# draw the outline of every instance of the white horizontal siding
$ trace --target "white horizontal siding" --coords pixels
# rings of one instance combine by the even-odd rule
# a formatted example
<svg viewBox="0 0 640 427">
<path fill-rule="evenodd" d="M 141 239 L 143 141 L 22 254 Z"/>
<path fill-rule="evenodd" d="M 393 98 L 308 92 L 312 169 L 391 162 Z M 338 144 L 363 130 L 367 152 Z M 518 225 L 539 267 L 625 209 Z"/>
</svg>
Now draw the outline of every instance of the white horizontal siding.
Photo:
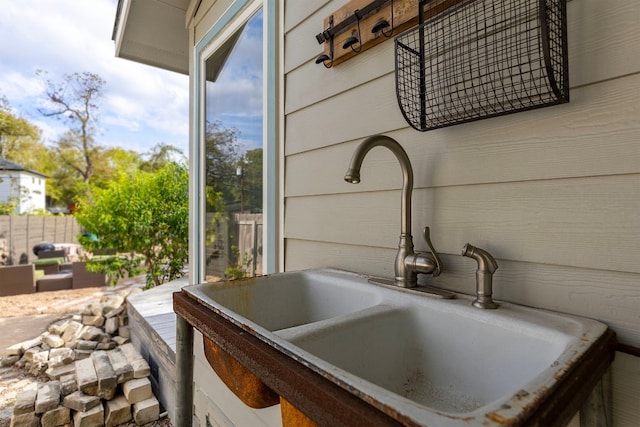
<svg viewBox="0 0 640 427">
<path fill-rule="evenodd" d="M 204 354 L 203 336 L 200 332 L 194 331 L 194 376 L 196 380 L 194 386 L 194 416 L 199 420 L 200 426 L 209 425 L 231 427 L 281 427 L 282 423 L 280 405 L 276 405 L 262 409 L 255 409 L 251 408 L 241 401 L 222 381 L 208 363 Z"/>
<path fill-rule="evenodd" d="M 302 63 L 315 57 L 322 52 L 323 49 L 314 36 L 324 30 L 324 19 L 336 10 L 348 2 L 348 0 L 338 0 L 330 1 L 322 0 L 306 1 L 294 0 L 284 0 L 285 14 L 285 26 L 284 66 L 285 74 Z M 293 34 L 296 38 L 292 41 L 289 34 Z"/>
<path fill-rule="evenodd" d="M 605 162 L 610 155 L 604 152 L 611 138 L 613 154 L 618 153 L 616 145 L 622 141 L 622 150 L 631 156 L 640 156 L 640 150 L 632 144 L 640 126 L 640 74 L 635 74 L 619 79 L 603 82 L 573 90 L 570 103 L 460 125 L 422 133 L 409 129 L 398 107 L 395 95 L 395 82 L 393 74 L 387 74 L 380 78 L 341 93 L 325 101 L 287 115 L 287 139 L 286 154 L 290 155 L 368 136 L 372 134 L 407 129 L 405 138 L 401 141 L 407 149 L 437 151 L 442 154 L 455 153 L 468 147 L 486 157 L 502 153 L 506 155 L 524 153 L 528 150 L 540 150 L 552 145 L 559 145 L 553 150 L 562 150 L 569 141 L 574 152 L 563 155 L 574 162 L 590 161 L 587 166 L 595 165 L 598 161 L 590 156 L 594 145 L 598 145 Z M 568 161 L 562 157 L 552 163 Z M 581 154 L 583 140 L 586 155 Z M 458 173 L 465 172 L 458 166 Z"/>
<path fill-rule="evenodd" d="M 438 286 L 466 293 L 474 292 L 474 263 L 458 255 L 466 241 L 490 250 L 501 264 L 495 276 L 495 296 L 501 300 L 599 319 L 616 331 L 620 342 L 640 348 L 640 101 L 640 3 L 636 0 L 574 0 L 568 3 L 568 14 L 571 103 L 422 133 L 409 129 L 396 103 L 393 41 L 388 41 L 329 70 L 313 62 L 322 49 L 313 36 L 322 30 L 324 18 L 345 4 L 346 0 L 303 2 L 285 0 L 285 115 L 285 269 L 334 267 L 391 278 L 399 231 L 401 174 L 396 159 L 383 149 L 375 149 L 364 159 L 361 185 L 346 184 L 342 179 L 355 146 L 368 135 L 384 133 L 398 140 L 410 155 L 415 175 L 412 231 L 417 249 L 425 249 L 419 230 L 429 224 L 434 245 L 443 253 L 446 271 L 438 279 L 422 278 Z M 620 353 L 614 365 L 614 426 L 635 427 L 640 419 L 640 359 Z"/>
<path fill-rule="evenodd" d="M 574 0 L 568 4 L 568 29 L 570 86 L 576 87 L 633 73 L 640 70 L 640 55 L 634 55 L 640 35 L 640 3 L 636 0 Z M 323 49 L 315 40 L 315 34 L 321 32 L 323 19 L 344 2 L 333 2 L 317 11 L 301 24 L 296 20 L 297 27 L 286 33 L 287 94 L 286 101 L 286 112 L 290 113 L 328 98 L 375 78 L 394 72 L 394 45 L 392 41 L 385 42 L 358 56 L 329 70 L 314 63 L 314 59 Z M 301 2 L 288 0 L 288 4 Z"/>
<path fill-rule="evenodd" d="M 431 226 L 433 243 L 444 253 L 458 254 L 466 240 L 472 240 L 492 251 L 493 255 L 502 259 L 639 273 L 638 246 L 640 239 L 640 174 L 615 176 L 578 178 L 569 179 L 457 186 L 415 190 L 413 194 L 413 234 L 417 236 L 424 225 Z M 397 247 L 397 238 L 400 232 L 400 191 L 389 191 L 288 198 L 285 220 L 285 237 L 291 238 L 389 248 Z M 416 237 L 416 246 L 424 247 Z"/>
<path fill-rule="evenodd" d="M 494 295 L 496 300 L 517 303 L 601 320 L 618 332 L 618 341 L 631 345 L 640 342 L 640 332 L 637 327 L 640 322 L 640 296 L 636 290 L 640 275 L 636 274 L 613 272 L 593 269 L 519 262 L 498 259 L 499 267 L 494 276 Z M 296 270 L 323 267 L 331 267 L 383 277 L 393 277 L 393 262 L 396 253 L 395 249 L 291 239 L 287 239 L 286 257 L 288 270 Z M 459 256 L 459 252 L 451 255 L 443 254 L 442 259 L 445 266 L 444 273 L 437 278 L 421 277 L 422 281 L 440 287 L 467 294 L 475 293 L 475 264 L 472 260 Z"/>
<path fill-rule="evenodd" d="M 417 187 L 443 186 L 636 173 L 640 173 L 640 101 L 640 73 L 626 78 L 608 81 L 574 90 L 571 103 L 422 133 L 406 127 L 385 133 L 401 142 L 412 159 Z M 298 129 L 297 113 L 290 115 L 288 121 L 290 134 L 303 135 L 293 139 L 289 145 L 285 176 L 287 196 L 337 193 L 399 188 L 401 184 L 401 175 L 395 157 L 385 149 L 374 149 L 364 160 L 362 182 L 359 186 L 346 185 L 343 180 L 350 157 L 361 139 L 371 134 L 364 120 L 361 126 L 366 129 L 355 139 L 338 129 L 346 127 L 349 120 L 337 114 L 331 116 L 338 126 L 332 127 L 321 111 L 323 103 L 314 108 L 320 122 L 326 126 L 327 130 L 314 132 Z M 348 141 L 340 144 L 321 146 L 323 141 Z M 305 174 L 314 179 L 299 179 Z M 306 128 L 314 128 L 313 122 Z"/>
<path fill-rule="evenodd" d="M 285 4 L 284 11 L 284 20 L 285 18 L 284 27 L 285 25 L 284 31 L 289 32 L 296 26 L 302 22 L 307 21 L 309 16 L 313 14 L 327 4 L 331 2 L 331 0 L 308 0 L 304 1 L 294 0 L 287 0 L 283 2 Z"/>
<path fill-rule="evenodd" d="M 640 418 L 640 409 L 638 405 L 640 393 L 640 359 L 626 354 L 618 353 L 614 361 L 612 370 L 613 404 L 613 427 L 638 427 Z"/>
<path fill-rule="evenodd" d="M 203 0 L 199 6 L 197 12 L 191 25 L 193 29 L 194 37 L 194 42 L 197 43 L 204 37 L 229 7 L 233 4 L 234 0 Z"/>
</svg>

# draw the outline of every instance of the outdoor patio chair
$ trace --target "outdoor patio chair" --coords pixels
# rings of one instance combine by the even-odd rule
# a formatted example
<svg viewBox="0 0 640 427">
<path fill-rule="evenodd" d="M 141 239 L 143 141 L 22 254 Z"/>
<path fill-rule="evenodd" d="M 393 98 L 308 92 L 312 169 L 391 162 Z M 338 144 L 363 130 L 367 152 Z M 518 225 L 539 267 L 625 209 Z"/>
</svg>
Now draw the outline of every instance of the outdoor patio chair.
<svg viewBox="0 0 640 427">
<path fill-rule="evenodd" d="M 67 253 L 63 250 L 53 250 L 49 251 L 42 251 L 38 253 L 38 259 L 59 258 L 65 258 L 66 254 Z"/>
<path fill-rule="evenodd" d="M 36 281 L 36 286 L 37 292 L 45 292 L 63 290 L 68 289 L 72 289 L 73 279 L 73 272 L 63 272 L 61 273 L 45 275 Z"/>
<path fill-rule="evenodd" d="M 92 287 L 101 287 L 106 285 L 106 275 L 99 273 L 91 272 L 86 269 L 86 262 L 82 261 L 72 262 L 72 269 L 73 281 L 72 288 L 74 289 Z"/>
<path fill-rule="evenodd" d="M 27 294 L 34 293 L 36 290 L 35 269 L 33 264 L 25 264 L 21 265 L 7 266 L 0 267 L 0 296 L 5 296 Z"/>
<path fill-rule="evenodd" d="M 50 251 L 38 252 L 38 259 L 32 262 L 35 266 L 36 270 L 43 270 L 46 275 L 58 273 L 60 269 L 60 265 L 64 263 L 65 259 L 65 250 L 54 250 Z"/>
</svg>

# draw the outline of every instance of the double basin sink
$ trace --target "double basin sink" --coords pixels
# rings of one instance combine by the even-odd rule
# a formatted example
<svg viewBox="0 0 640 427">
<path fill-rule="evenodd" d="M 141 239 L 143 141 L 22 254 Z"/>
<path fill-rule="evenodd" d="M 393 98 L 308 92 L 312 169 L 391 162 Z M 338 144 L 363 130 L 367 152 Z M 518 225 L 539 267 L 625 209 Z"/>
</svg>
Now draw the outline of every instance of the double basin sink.
<svg viewBox="0 0 640 427">
<path fill-rule="evenodd" d="M 326 269 L 283 273 L 245 280 L 188 286 L 183 290 L 188 296 L 260 340 L 337 385 L 411 425 L 465 426 L 472 425 L 504 425 L 505 421 L 520 419 L 547 391 L 556 387 L 557 383 L 607 330 L 605 325 L 597 321 L 504 303 L 496 310 L 482 310 L 471 307 L 471 297 L 460 295 L 453 299 L 434 299 L 414 291 L 377 284 L 368 277 L 343 271 Z"/>
</svg>

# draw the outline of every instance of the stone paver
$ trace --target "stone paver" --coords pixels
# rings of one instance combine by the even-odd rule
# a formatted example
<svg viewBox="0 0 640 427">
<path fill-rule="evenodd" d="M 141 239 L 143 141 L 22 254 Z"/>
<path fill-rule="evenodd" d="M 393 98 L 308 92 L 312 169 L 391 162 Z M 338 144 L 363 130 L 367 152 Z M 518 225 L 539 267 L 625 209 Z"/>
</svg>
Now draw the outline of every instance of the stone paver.
<svg viewBox="0 0 640 427">
<path fill-rule="evenodd" d="M 41 423 L 42 427 L 54 427 L 63 426 L 69 424 L 71 420 L 70 415 L 70 409 L 63 406 L 58 406 L 58 407 L 43 414 L 41 418 Z"/>
<path fill-rule="evenodd" d="M 152 389 L 151 388 L 151 384 L 148 378 L 142 378 L 138 379 L 133 379 L 122 384 L 122 389 L 125 397 L 129 403 L 133 404 L 153 397 Z"/>
<path fill-rule="evenodd" d="M 38 427 L 40 423 L 40 417 L 34 412 L 30 412 L 32 413 L 20 414 L 16 415 L 14 414 L 11 419 L 10 427 Z"/>
<path fill-rule="evenodd" d="M 24 389 L 21 393 L 17 395 L 16 400 L 14 405 L 14 409 L 13 413 L 17 415 L 21 414 L 25 414 L 35 412 L 35 403 L 37 395 L 37 389 L 33 388 L 31 389 Z"/>
<path fill-rule="evenodd" d="M 37 414 L 41 414 L 56 408 L 59 404 L 60 398 L 60 381 L 51 381 L 44 384 L 38 388 L 37 395 L 35 402 L 35 411 Z"/>
<path fill-rule="evenodd" d="M 96 396 L 87 395 L 80 391 L 77 391 L 65 397 L 63 403 L 64 406 L 74 410 L 82 412 L 86 412 L 95 407 L 101 404 L 100 398 Z"/>
<path fill-rule="evenodd" d="M 89 358 L 75 361 L 76 373 L 76 377 L 78 385 L 78 389 L 87 394 L 96 395 L 98 386 L 98 379 L 92 358 L 90 356 Z"/>
<path fill-rule="evenodd" d="M 108 357 L 115 372 L 117 376 L 117 382 L 120 384 L 132 379 L 133 379 L 133 369 L 127 358 L 123 352 L 118 348 L 112 350 L 107 352 Z"/>
<path fill-rule="evenodd" d="M 128 422 L 132 419 L 132 415 L 131 406 L 125 397 L 120 395 L 105 403 L 105 423 L 106 427 L 111 427 Z"/>
<path fill-rule="evenodd" d="M 91 358 L 93 361 L 98 380 L 98 396 L 104 399 L 108 400 L 112 399 L 115 394 L 117 383 L 117 375 L 112 367 L 106 352 L 104 351 L 97 351 L 93 353 Z"/>
<path fill-rule="evenodd" d="M 11 345 L 0 352 L 0 361 L 4 364 L 14 364 L 36 375 L 46 373 L 52 380 L 21 393 L 13 406 L 11 425 L 54 427 L 63 425 L 86 426 L 114 426 L 134 422 L 140 426 L 158 420 L 160 406 L 151 389 L 149 364 L 129 341 L 130 332 L 123 294 L 103 298 L 100 303 L 90 304 L 78 314 L 67 316 L 44 327 L 44 331 L 37 337 Z"/>
<path fill-rule="evenodd" d="M 75 412 L 73 416 L 74 427 L 97 427 L 104 426 L 104 409 L 102 404 L 101 404 L 85 412 Z"/>
<path fill-rule="evenodd" d="M 159 404 L 158 400 L 154 396 L 152 398 L 133 404 L 133 418 L 137 425 L 143 425 L 154 421 L 159 419 Z"/>
</svg>

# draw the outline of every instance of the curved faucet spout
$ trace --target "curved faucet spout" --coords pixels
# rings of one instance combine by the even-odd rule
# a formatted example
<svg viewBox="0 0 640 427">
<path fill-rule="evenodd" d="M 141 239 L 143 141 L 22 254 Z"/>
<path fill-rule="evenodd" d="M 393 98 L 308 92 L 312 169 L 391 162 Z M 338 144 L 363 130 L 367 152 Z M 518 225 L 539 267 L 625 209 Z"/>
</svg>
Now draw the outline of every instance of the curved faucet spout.
<svg viewBox="0 0 640 427">
<path fill-rule="evenodd" d="M 398 142 L 388 136 L 380 135 L 375 135 L 367 138 L 357 147 L 353 155 L 348 169 L 344 178 L 346 182 L 355 184 L 360 183 L 360 170 L 364 159 L 367 153 L 373 148 L 378 146 L 382 146 L 388 149 L 395 155 L 399 162 L 402 170 L 403 178 L 401 213 L 401 236 L 411 235 L 411 201 L 413 186 L 413 170 L 408 156 L 406 152 Z"/>
<path fill-rule="evenodd" d="M 401 232 L 395 262 L 395 283 L 402 287 L 415 287 L 417 283 L 417 273 L 439 275 L 441 271 L 441 263 L 431 243 L 427 227 L 425 231 L 425 239 L 433 254 L 423 255 L 415 254 L 411 232 L 411 202 L 413 186 L 413 170 L 408 155 L 399 143 L 390 137 L 379 135 L 374 135 L 364 140 L 356 149 L 344 178 L 347 182 L 356 184 L 360 182 L 360 170 L 365 156 L 373 148 L 379 146 L 387 148 L 395 155 L 399 162 L 402 170 L 403 179 L 401 207 Z"/>
</svg>

